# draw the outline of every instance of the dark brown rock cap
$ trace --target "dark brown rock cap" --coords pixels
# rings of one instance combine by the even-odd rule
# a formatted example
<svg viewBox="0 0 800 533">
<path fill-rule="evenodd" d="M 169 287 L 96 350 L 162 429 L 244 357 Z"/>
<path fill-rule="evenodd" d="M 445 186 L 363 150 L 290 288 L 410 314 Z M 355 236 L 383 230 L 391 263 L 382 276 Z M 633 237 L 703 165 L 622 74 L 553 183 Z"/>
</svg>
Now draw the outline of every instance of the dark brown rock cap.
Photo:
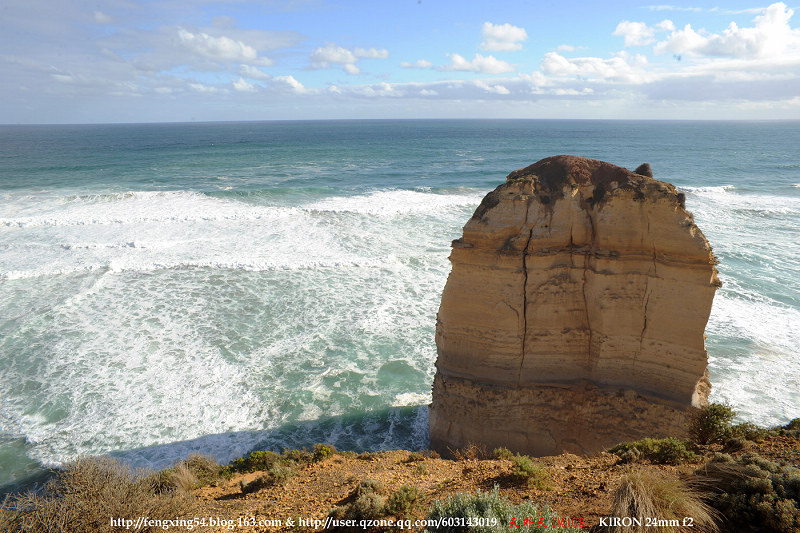
<svg viewBox="0 0 800 533">
<path fill-rule="evenodd" d="M 587 200 L 594 204 L 601 202 L 608 191 L 618 189 L 634 191 L 634 199 L 641 200 L 654 194 L 674 196 L 683 208 L 683 194 L 678 193 L 672 185 L 653 179 L 652 169 L 648 163 L 644 163 L 632 171 L 603 161 L 570 155 L 558 155 L 543 159 L 531 165 L 513 172 L 507 176 L 506 184 L 522 181 L 532 181 L 535 194 L 544 205 L 564 197 L 565 187 L 573 188 L 592 185 L 594 189 L 593 197 Z"/>
</svg>

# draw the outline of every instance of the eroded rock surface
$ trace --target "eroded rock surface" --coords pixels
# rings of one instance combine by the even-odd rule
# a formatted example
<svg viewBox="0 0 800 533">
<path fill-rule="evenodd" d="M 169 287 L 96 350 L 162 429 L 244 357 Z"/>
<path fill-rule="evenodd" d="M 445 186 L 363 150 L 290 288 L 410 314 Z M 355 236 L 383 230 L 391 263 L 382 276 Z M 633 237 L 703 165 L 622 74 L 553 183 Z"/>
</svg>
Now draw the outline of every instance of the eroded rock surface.
<svg viewBox="0 0 800 533">
<path fill-rule="evenodd" d="M 487 195 L 463 229 L 463 237 L 453 242 L 452 270 L 445 287 L 437 321 L 436 339 L 438 354 L 429 422 L 432 448 L 444 452 L 474 443 L 535 455 L 596 452 L 624 440 L 682 434 L 690 409 L 706 404 L 709 391 L 704 334 L 718 280 L 711 247 L 684 207 L 684 198 L 673 186 L 653 179 L 649 165 L 641 165 L 635 173 L 605 162 L 571 156 L 555 156 L 510 174 L 506 182 Z"/>
</svg>

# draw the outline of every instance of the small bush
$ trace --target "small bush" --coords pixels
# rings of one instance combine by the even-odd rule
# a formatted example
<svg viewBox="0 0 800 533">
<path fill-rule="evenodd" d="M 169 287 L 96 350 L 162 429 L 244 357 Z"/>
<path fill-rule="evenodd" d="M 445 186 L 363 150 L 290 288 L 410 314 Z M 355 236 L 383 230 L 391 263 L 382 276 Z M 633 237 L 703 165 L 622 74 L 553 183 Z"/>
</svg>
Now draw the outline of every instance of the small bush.
<svg viewBox="0 0 800 533">
<path fill-rule="evenodd" d="M 268 472 L 273 480 L 273 484 L 283 485 L 296 473 L 294 469 L 290 467 L 282 465 L 273 465 Z"/>
<path fill-rule="evenodd" d="M 313 448 L 313 461 L 318 462 L 328 458 L 332 456 L 336 453 L 336 449 L 333 445 L 325 444 L 315 444 Z"/>
<path fill-rule="evenodd" d="M 147 476 L 146 479 L 151 491 L 155 494 L 165 494 L 176 491 L 177 487 L 173 476 L 174 472 L 172 468 L 167 468 L 152 473 Z"/>
<path fill-rule="evenodd" d="M 418 452 L 411 452 L 408 457 L 408 458 L 404 461 L 408 463 L 421 461 L 425 460 L 425 456 L 422 453 Z"/>
<path fill-rule="evenodd" d="M 457 461 L 484 459 L 489 457 L 486 447 L 483 445 L 471 443 L 467 447 L 454 450 L 448 448 L 448 450 Z"/>
<path fill-rule="evenodd" d="M 204 486 L 212 482 L 221 476 L 223 468 L 211 457 L 196 454 L 192 454 L 186 459 L 171 467 L 154 472 L 146 477 L 151 486 L 152 491 L 156 494 L 164 494 L 178 490 L 188 492 L 196 488 Z"/>
<path fill-rule="evenodd" d="M 330 511 L 329 516 L 335 519 L 346 520 L 366 520 L 378 518 L 386 514 L 386 501 L 382 495 L 386 492 L 383 484 L 375 480 L 367 479 L 362 481 L 356 489 L 352 492 L 348 498 L 350 501 L 346 505 L 335 507 Z"/>
<path fill-rule="evenodd" d="M 416 487 L 412 486 L 404 485 L 390 495 L 386 502 L 385 511 L 389 514 L 396 516 L 406 516 L 410 514 L 417 505 L 423 493 Z"/>
<path fill-rule="evenodd" d="M 171 476 L 172 482 L 178 490 L 181 490 L 185 492 L 189 492 L 198 486 L 198 481 L 196 477 L 190 469 L 184 462 L 176 466 L 172 471 Z"/>
<path fill-rule="evenodd" d="M 216 480 L 221 474 L 222 468 L 215 459 L 207 455 L 195 454 L 190 454 L 187 459 L 178 464 L 184 465 L 188 470 L 196 479 L 197 486 L 204 486 L 209 484 Z"/>
<path fill-rule="evenodd" d="M 578 532 L 580 528 L 554 526 L 555 515 L 546 507 L 540 508 L 530 502 L 523 502 L 515 506 L 500 495 L 496 485 L 491 492 L 486 493 L 479 490 L 474 494 L 457 493 L 444 500 L 435 501 L 428 512 L 428 520 L 436 520 L 441 526 L 428 528 L 428 532 L 489 533 L 512 531 L 538 531 L 543 533 Z M 548 528 L 539 527 L 540 521 Z M 511 526 L 512 521 L 519 527 Z"/>
<path fill-rule="evenodd" d="M 612 516 L 623 517 L 638 517 L 643 523 L 626 526 L 617 526 L 616 533 L 628 533 L 648 531 L 677 532 L 703 531 L 710 532 L 719 530 L 716 524 L 717 513 L 703 501 L 701 495 L 688 487 L 678 479 L 650 470 L 637 470 L 622 477 L 620 485 L 614 494 Z M 684 522 L 685 516 L 693 519 L 691 526 Z M 645 523 L 648 518 L 658 520 L 657 524 Z"/>
<path fill-rule="evenodd" d="M 381 494 L 385 494 L 385 486 L 379 481 L 374 480 L 370 479 L 366 479 L 361 481 L 355 492 L 356 496 L 371 493 Z"/>
<path fill-rule="evenodd" d="M 745 438 L 739 437 L 731 437 L 725 441 L 724 446 L 724 450 L 728 452 L 742 451 L 750 447 L 753 443 Z"/>
<path fill-rule="evenodd" d="M 730 436 L 732 431 L 731 422 L 736 414 L 730 406 L 724 404 L 712 403 L 693 414 L 690 419 L 688 428 L 690 436 L 693 440 L 699 444 L 706 444 L 722 442 Z"/>
<path fill-rule="evenodd" d="M 609 452 L 619 456 L 623 462 L 636 462 L 640 460 L 649 460 L 657 463 L 678 465 L 688 461 L 695 460 L 696 456 L 692 451 L 688 449 L 686 443 L 673 437 L 669 437 L 662 439 L 657 439 L 647 438 L 637 441 L 626 443 L 622 443 L 610 449 Z"/>
<path fill-rule="evenodd" d="M 513 460 L 514 455 L 509 449 L 504 447 L 500 447 L 493 450 L 493 457 L 496 459 Z"/>
<path fill-rule="evenodd" d="M 542 490 L 550 490 L 552 486 L 549 475 L 543 466 L 539 463 L 532 461 L 531 458 L 525 455 L 518 455 L 513 458 L 512 463 L 513 468 L 512 473 L 512 477 L 517 481 L 525 484 L 531 488 L 536 488 Z"/>
<path fill-rule="evenodd" d="M 774 434 L 796 438 L 800 438 L 800 418 L 795 418 L 787 424 L 783 426 L 773 429 Z"/>
<path fill-rule="evenodd" d="M 22 533 L 57 532 L 61 533 L 112 532 L 110 517 L 121 517 L 134 520 L 141 515 L 156 519 L 172 519 L 191 516 L 194 506 L 193 499 L 184 491 L 170 490 L 159 493 L 154 492 L 153 473 L 136 472 L 114 459 L 102 458 L 82 458 L 68 465 L 46 484 L 42 493 L 26 493 L 7 497 L 0 509 L 0 531 L 12 533 Z M 161 531 L 161 527 L 146 525 L 138 531 L 148 532 Z"/>
<path fill-rule="evenodd" d="M 314 460 L 314 454 L 305 449 L 295 449 L 289 450 L 287 449 L 282 451 L 281 458 L 285 461 L 289 461 L 299 465 L 302 465 L 310 463 Z"/>
<path fill-rule="evenodd" d="M 363 452 L 359 454 L 358 454 L 357 458 L 360 460 L 368 461 L 372 461 L 376 460 L 381 457 L 381 456 L 380 452 Z"/>
<path fill-rule="evenodd" d="M 272 485 L 272 480 L 271 476 L 267 475 L 261 475 L 254 479 L 249 482 L 240 481 L 240 489 L 243 494 L 248 494 L 256 492 L 261 490 Z"/>
<path fill-rule="evenodd" d="M 712 505 L 723 513 L 730 523 L 740 527 L 747 527 L 785 533 L 800 531 L 800 470 L 791 466 L 778 464 L 763 458 L 753 453 L 747 453 L 736 459 L 722 455 L 716 456 L 698 473 L 714 480 L 717 493 L 712 501 Z"/>
<path fill-rule="evenodd" d="M 732 426 L 730 433 L 732 438 L 739 438 L 754 442 L 758 442 L 765 439 L 768 435 L 768 430 L 751 423 L 741 423 Z"/>
<path fill-rule="evenodd" d="M 267 471 L 271 466 L 279 461 L 280 456 L 272 451 L 254 451 L 248 456 L 235 459 L 227 468 L 233 472 L 246 473 L 250 473 L 258 471 Z"/>
<path fill-rule="evenodd" d="M 272 485 L 284 485 L 291 477 L 295 475 L 295 470 L 289 466 L 281 465 L 276 463 L 271 466 L 265 475 L 260 476 L 249 483 L 240 482 L 241 489 L 243 493 L 252 493 Z"/>
</svg>

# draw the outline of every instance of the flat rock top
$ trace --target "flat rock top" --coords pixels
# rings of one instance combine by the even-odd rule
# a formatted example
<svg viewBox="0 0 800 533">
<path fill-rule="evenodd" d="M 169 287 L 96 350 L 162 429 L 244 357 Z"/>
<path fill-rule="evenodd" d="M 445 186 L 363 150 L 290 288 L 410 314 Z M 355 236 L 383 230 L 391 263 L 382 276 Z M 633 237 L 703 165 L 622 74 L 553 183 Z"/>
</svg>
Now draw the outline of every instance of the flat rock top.
<svg viewBox="0 0 800 533">
<path fill-rule="evenodd" d="M 508 174 L 506 182 L 485 197 L 481 205 L 473 216 L 480 219 L 491 209 L 499 203 L 499 193 L 507 187 L 512 187 L 527 183 L 531 185 L 534 196 L 543 204 L 551 204 L 564 197 L 565 189 L 592 187 L 592 196 L 585 199 L 591 208 L 602 203 L 607 193 L 618 189 L 632 192 L 634 200 L 642 200 L 649 198 L 671 198 L 683 208 L 683 195 L 678 193 L 674 186 L 654 179 L 650 165 L 645 162 L 634 171 L 603 161 L 571 155 L 558 155 L 543 159 L 533 164 Z"/>
<path fill-rule="evenodd" d="M 546 158 L 524 168 L 513 172 L 507 177 L 507 181 L 511 181 L 536 176 L 541 184 L 549 190 L 561 189 L 563 186 L 572 184 L 589 185 L 607 184 L 614 181 L 621 186 L 632 181 L 639 182 L 643 177 L 624 168 L 602 161 L 570 155 L 559 155 Z"/>
</svg>

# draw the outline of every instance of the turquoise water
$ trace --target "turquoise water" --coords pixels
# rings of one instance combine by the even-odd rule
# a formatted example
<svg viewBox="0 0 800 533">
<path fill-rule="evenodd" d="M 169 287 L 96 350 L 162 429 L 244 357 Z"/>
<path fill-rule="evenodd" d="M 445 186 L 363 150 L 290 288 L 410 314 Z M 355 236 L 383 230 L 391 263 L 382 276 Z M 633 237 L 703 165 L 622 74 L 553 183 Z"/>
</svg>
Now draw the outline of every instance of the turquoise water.
<svg viewBox="0 0 800 533">
<path fill-rule="evenodd" d="M 449 271 L 449 246 L 484 195 L 513 171 L 552 154 L 571 153 L 605 160 L 630 168 L 650 161 L 656 176 L 685 190 L 688 208 L 714 247 L 724 285 L 717 294 L 707 332 L 714 400 L 730 402 L 745 420 L 773 425 L 800 416 L 800 156 L 800 123 L 724 123 L 553 121 L 336 121 L 88 126 L 0 126 L 0 485 L 12 486 L 29 475 L 82 454 L 113 453 L 136 465 L 164 466 L 193 451 L 208 452 L 225 462 L 256 447 L 279 449 L 326 441 L 345 449 L 426 448 L 427 412 L 435 361 L 434 326 L 440 295 Z"/>
</svg>

